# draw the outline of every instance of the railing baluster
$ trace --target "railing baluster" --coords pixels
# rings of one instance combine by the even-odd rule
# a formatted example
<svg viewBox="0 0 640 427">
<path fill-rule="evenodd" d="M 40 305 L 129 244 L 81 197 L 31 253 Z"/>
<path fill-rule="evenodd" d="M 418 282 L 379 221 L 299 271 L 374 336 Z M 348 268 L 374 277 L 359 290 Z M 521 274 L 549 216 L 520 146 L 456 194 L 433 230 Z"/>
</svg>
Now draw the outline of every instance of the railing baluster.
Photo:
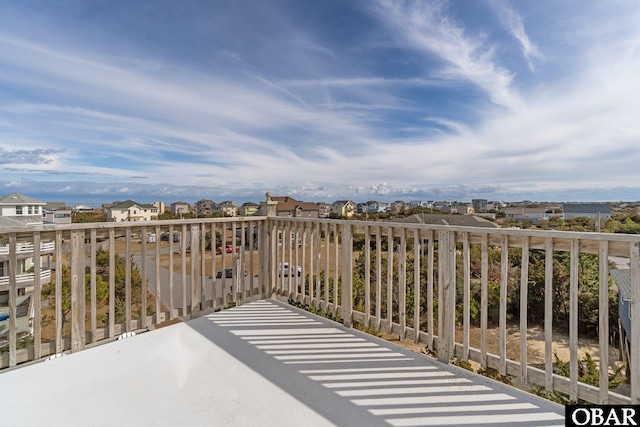
<svg viewBox="0 0 640 427">
<path fill-rule="evenodd" d="M 169 256 L 169 314 L 170 320 L 174 319 L 175 315 L 174 285 L 174 268 L 173 245 L 174 241 L 173 237 L 174 233 L 173 227 L 171 224 L 169 227 L 169 250 L 168 248 Z"/>
<path fill-rule="evenodd" d="M 401 233 L 400 252 L 398 262 L 398 280 L 399 302 L 399 312 L 398 319 L 400 327 L 399 335 L 399 339 L 402 340 L 406 337 L 406 289 L 407 285 L 406 270 L 406 259 L 407 255 L 406 240 L 406 229 L 402 228 Z"/>
<path fill-rule="evenodd" d="M 608 248 L 608 241 L 602 240 L 599 245 L 599 373 L 600 377 L 599 386 L 599 404 L 607 404 L 609 399 L 609 384 L 608 377 L 609 373 L 608 369 L 609 365 L 609 271 Z"/>
<path fill-rule="evenodd" d="M 578 396 L 578 366 L 579 362 L 578 357 L 578 306 L 579 262 L 579 241 L 576 239 L 571 239 L 570 268 L 570 300 L 569 304 L 570 310 L 569 333 L 570 363 L 570 389 L 569 398 L 573 401 L 577 400 Z"/>
<path fill-rule="evenodd" d="M 200 230 L 199 235 L 200 237 L 199 242 L 200 251 L 199 249 L 200 270 L 199 275 L 200 273 L 200 306 L 201 310 L 207 309 L 206 302 L 206 285 L 207 281 L 206 270 L 206 227 L 205 223 L 201 223 L 199 227 Z"/>
<path fill-rule="evenodd" d="M 547 391 L 551 392 L 554 390 L 553 377 L 553 325 L 553 250 L 553 239 L 549 237 L 545 239 L 545 313 L 544 324 L 545 346 L 545 386 Z"/>
<path fill-rule="evenodd" d="M 630 347 L 632 349 L 630 358 L 631 366 L 631 404 L 640 404 L 640 350 L 640 326 L 640 291 L 640 242 L 634 242 L 630 244 L 630 269 L 631 289 L 631 325 L 635 325 L 631 328 Z"/>
<path fill-rule="evenodd" d="M 221 277 L 222 301 L 222 305 L 226 308 L 228 304 L 227 288 L 226 269 L 226 223 L 222 223 L 221 230 Z M 277 236 L 274 234 L 272 234 L 272 238 L 277 241 Z M 271 287 L 276 283 L 272 282 Z M 275 226 L 275 220 L 274 222 L 274 228 Z"/>
<path fill-rule="evenodd" d="M 528 278 L 529 256 L 529 236 L 523 236 L 522 241 L 521 275 L 520 286 L 520 366 L 521 368 L 520 373 L 521 381 L 526 384 L 528 382 L 527 355 L 528 309 Z"/>
<path fill-rule="evenodd" d="M 342 291 L 342 310 L 343 324 L 348 327 L 352 327 L 353 297 L 353 288 L 352 284 L 353 274 L 353 238 L 351 224 L 346 224 L 342 226 Z"/>
<path fill-rule="evenodd" d="M 328 312 L 329 302 L 329 275 L 330 261 L 329 257 L 330 251 L 330 225 L 326 222 L 323 227 L 325 233 L 325 237 L 324 241 L 325 245 L 325 252 L 324 256 L 325 260 L 324 283 L 324 305 L 323 310 Z"/>
<path fill-rule="evenodd" d="M 500 295 L 499 330 L 499 345 L 500 367 L 499 371 L 501 375 L 506 375 L 506 320 L 507 300 L 508 266 L 508 235 L 502 235 L 501 250 L 501 272 Z"/>
<path fill-rule="evenodd" d="M 414 246 L 414 326 L 413 324 L 414 332 L 414 342 L 419 344 L 420 338 L 420 319 L 421 309 L 420 305 L 421 297 L 421 282 L 420 278 L 421 254 L 422 243 L 420 239 L 419 230 L 415 229 L 413 238 Z"/>
<path fill-rule="evenodd" d="M 470 326 L 470 295 L 471 291 L 470 286 L 470 257 L 469 236 L 469 232 L 464 232 L 463 235 L 463 308 L 463 360 L 468 360 L 469 356 Z"/>
<path fill-rule="evenodd" d="M 58 229 L 55 234 L 56 246 L 55 252 L 56 264 L 55 298 L 55 308 L 56 348 L 56 353 L 60 353 L 64 350 L 63 331 L 63 312 L 62 303 L 63 299 L 62 292 L 62 282 L 63 278 L 62 274 L 63 258 L 63 253 L 62 249 L 63 245 L 62 232 Z"/>
<path fill-rule="evenodd" d="M 314 269 L 315 247 L 315 228 L 312 223 L 309 223 L 310 228 L 309 231 L 309 307 L 315 307 L 315 303 L 314 299 L 315 295 L 315 282 L 313 278 L 314 274 Z"/>
<path fill-rule="evenodd" d="M 17 349 L 17 327 L 16 323 L 17 311 L 17 286 L 16 279 L 17 271 L 16 240 L 17 238 L 16 233 L 9 233 L 9 251 L 10 255 L 9 264 L 9 367 L 14 367 L 17 363 L 16 353 Z"/>
<path fill-rule="evenodd" d="M 316 242 L 316 264 L 315 284 L 316 292 L 316 301 L 315 308 L 321 308 L 321 238 L 320 223 L 316 223 L 314 224 L 316 236 L 315 240 Z"/>
<path fill-rule="evenodd" d="M 387 228 L 388 234 L 387 244 L 388 248 L 387 282 L 386 287 L 387 293 L 387 333 L 391 334 L 393 331 L 393 270 L 394 248 L 393 228 L 389 227 Z"/>
<path fill-rule="evenodd" d="M 305 300 L 308 295 L 307 282 L 306 278 L 307 272 L 306 248 L 308 243 L 307 236 L 307 223 L 303 221 L 301 225 L 302 229 L 302 252 L 301 256 L 302 268 L 302 286 L 301 284 L 302 291 L 302 303 L 305 304 Z M 289 273 L 291 274 L 291 270 Z"/>
<path fill-rule="evenodd" d="M 200 283 L 199 264 L 199 227 L 195 224 L 191 224 L 189 232 L 189 240 L 190 274 L 189 281 L 190 279 L 190 288 L 191 317 L 194 318 L 199 317 L 200 309 L 201 309 L 200 304 L 201 297 L 200 292 L 201 287 Z M 235 245 L 234 247 L 234 253 L 235 251 Z"/>
<path fill-rule="evenodd" d="M 115 266 L 115 229 L 110 227 L 109 232 L 109 324 L 108 326 L 109 330 L 108 334 L 110 339 L 115 336 Z"/>
<path fill-rule="evenodd" d="M 377 226 L 376 229 L 376 294 L 375 311 L 376 323 L 375 327 L 377 331 L 381 329 L 381 319 L 382 313 L 381 309 L 382 303 L 382 238 L 381 234 L 382 232 L 381 227 Z"/>
<path fill-rule="evenodd" d="M 161 314 L 162 310 L 161 303 L 161 295 L 160 268 L 160 258 L 161 236 L 161 231 L 159 226 L 155 226 L 155 234 L 156 238 L 155 243 L 155 261 L 154 265 L 155 281 L 155 287 L 154 285 L 155 293 L 155 323 L 156 325 L 162 322 L 161 318 L 162 318 Z"/>
<path fill-rule="evenodd" d="M 96 261 L 96 229 L 91 227 L 90 234 L 90 311 L 91 343 L 97 342 L 97 306 L 96 283 L 97 276 Z"/>
<path fill-rule="evenodd" d="M 41 313 L 41 293 L 42 289 L 41 282 L 41 260 L 40 255 L 41 243 L 41 237 L 40 232 L 34 232 L 33 238 L 34 244 L 34 284 L 33 299 L 32 303 L 34 308 L 33 329 L 34 339 L 34 359 L 41 359 L 41 343 L 42 339 L 41 332 L 42 332 L 41 325 L 42 318 Z"/>
<path fill-rule="evenodd" d="M 287 295 L 290 299 L 293 294 L 293 290 L 294 282 L 298 281 L 297 276 L 292 277 L 292 273 L 295 271 L 296 275 L 298 270 L 294 267 L 292 259 L 292 251 L 296 249 L 291 245 L 291 230 L 292 224 L 287 222 L 285 229 L 285 234 L 283 237 L 283 254 L 286 246 L 286 252 L 288 255 L 288 259 L 287 263 L 288 267 L 288 273 L 286 278 L 284 278 L 284 256 L 279 270 L 280 274 L 287 283 Z"/>
<path fill-rule="evenodd" d="M 141 294 L 140 305 L 140 312 L 141 328 L 147 328 L 147 295 L 148 277 L 147 242 L 147 230 L 146 226 L 142 226 L 140 231 L 141 257 L 141 285 L 140 290 Z"/>
<path fill-rule="evenodd" d="M 333 298 L 334 308 L 333 306 L 334 315 L 338 313 L 339 300 L 338 296 L 339 296 L 338 288 L 339 284 L 338 277 L 339 279 L 339 243 L 338 226 L 334 222 L 333 226 L 334 244 L 334 277 L 333 294 Z"/>
<path fill-rule="evenodd" d="M 211 223 L 211 260 L 212 268 L 211 266 L 212 288 L 212 308 L 216 310 L 218 306 L 217 297 L 217 260 L 216 256 L 217 252 L 217 228 L 215 223 Z M 261 241 L 262 244 L 262 238 Z"/>
<path fill-rule="evenodd" d="M 85 331 L 85 266 L 84 245 L 85 235 L 84 230 L 78 231 L 71 231 L 71 351 L 76 352 L 84 349 L 86 340 Z"/>
<path fill-rule="evenodd" d="M 488 234 L 482 234 L 481 245 L 481 363 L 481 367 L 486 370 L 487 367 L 487 338 L 488 316 Z"/>
<path fill-rule="evenodd" d="M 127 226 L 125 233 L 125 240 L 126 238 L 125 247 L 125 323 L 125 332 L 131 332 L 131 322 L 132 318 L 131 311 L 131 252 L 131 228 Z"/>
<path fill-rule="evenodd" d="M 428 327 L 428 331 L 427 344 L 430 350 L 434 351 L 434 311 L 433 302 L 434 294 L 433 296 L 434 284 L 434 236 L 435 234 L 433 230 L 429 230 L 428 239 L 427 276 L 427 305 Z"/>
<path fill-rule="evenodd" d="M 370 284 L 371 276 L 371 262 L 370 239 L 370 227 L 367 225 L 364 226 L 365 244 L 365 292 L 365 328 L 370 327 L 371 305 L 371 282 Z"/>
<path fill-rule="evenodd" d="M 187 293 L 187 280 L 186 257 L 187 228 L 186 224 L 182 224 L 181 233 L 179 237 L 179 243 L 181 259 L 181 278 L 182 300 L 182 315 L 185 316 L 191 312 L 188 310 Z M 190 302 L 193 304 L 193 301 Z"/>
</svg>

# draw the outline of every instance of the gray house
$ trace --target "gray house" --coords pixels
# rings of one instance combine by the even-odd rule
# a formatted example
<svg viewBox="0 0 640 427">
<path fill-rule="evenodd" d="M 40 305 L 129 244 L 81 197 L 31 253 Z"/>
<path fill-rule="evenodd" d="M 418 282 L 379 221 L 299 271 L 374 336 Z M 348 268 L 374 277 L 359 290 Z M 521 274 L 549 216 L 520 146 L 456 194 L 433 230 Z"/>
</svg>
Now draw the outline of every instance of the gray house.
<svg viewBox="0 0 640 427">
<path fill-rule="evenodd" d="M 610 219 L 611 215 L 611 208 L 609 204 L 605 203 L 563 203 L 562 205 L 563 219 L 567 220 L 568 219 L 580 217 L 595 218 L 595 219 L 599 218 L 603 221 Z"/>
</svg>

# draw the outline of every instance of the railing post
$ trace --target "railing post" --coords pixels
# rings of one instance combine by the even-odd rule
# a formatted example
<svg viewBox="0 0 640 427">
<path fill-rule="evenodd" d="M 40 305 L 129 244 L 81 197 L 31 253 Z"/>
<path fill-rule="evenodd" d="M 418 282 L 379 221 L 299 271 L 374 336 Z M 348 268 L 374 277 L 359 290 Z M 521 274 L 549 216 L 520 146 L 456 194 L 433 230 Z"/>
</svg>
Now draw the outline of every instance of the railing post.
<svg viewBox="0 0 640 427">
<path fill-rule="evenodd" d="M 276 273 L 274 268 L 275 260 L 275 254 L 277 242 L 277 232 L 274 227 L 276 222 L 272 219 L 276 217 L 276 208 L 277 202 L 272 200 L 270 193 L 266 193 L 266 200 L 260 204 L 260 215 L 268 217 L 267 218 L 262 228 L 261 243 L 261 249 L 260 284 L 262 297 L 271 296 L 270 282 L 272 287 L 276 280 Z"/>
<path fill-rule="evenodd" d="M 84 231 L 72 231 L 71 234 L 71 351 L 76 352 L 84 349 L 86 340 L 85 331 L 85 278 L 84 245 Z"/>
<path fill-rule="evenodd" d="M 190 249 L 191 273 L 191 278 L 190 282 L 191 288 L 191 314 L 192 318 L 199 317 L 199 313 L 201 308 L 200 304 L 201 300 L 200 295 L 201 284 L 200 281 L 201 279 L 199 265 L 200 267 L 199 254 L 199 224 L 192 224 L 190 228 L 190 241 L 189 245 Z"/>
<path fill-rule="evenodd" d="M 342 286 L 342 312 L 343 324 L 348 327 L 352 326 L 353 297 L 352 292 L 353 282 L 352 272 L 353 268 L 352 259 L 352 254 L 353 238 L 351 225 L 345 224 L 342 228 L 342 266 L 341 270 Z"/>
<path fill-rule="evenodd" d="M 449 363 L 449 360 L 453 354 L 455 334 L 455 257 L 456 253 L 455 240 L 455 232 L 447 232 L 443 231 L 439 233 L 439 267 L 438 271 L 439 287 L 440 292 L 439 297 L 439 326 L 438 330 L 439 334 L 439 339 L 438 360 L 445 363 Z"/>
</svg>

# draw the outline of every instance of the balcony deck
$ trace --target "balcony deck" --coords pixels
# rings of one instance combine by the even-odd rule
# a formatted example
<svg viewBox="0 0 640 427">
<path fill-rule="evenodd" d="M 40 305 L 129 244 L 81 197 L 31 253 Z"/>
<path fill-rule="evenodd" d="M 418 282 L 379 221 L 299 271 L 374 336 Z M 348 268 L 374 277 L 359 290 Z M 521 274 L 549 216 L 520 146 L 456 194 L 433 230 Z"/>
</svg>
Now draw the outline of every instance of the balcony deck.
<svg viewBox="0 0 640 427">
<path fill-rule="evenodd" d="M 314 426 L 337 425 L 349 426 L 474 425 L 505 424 L 523 426 L 564 425 L 564 408 L 516 389 L 407 350 L 382 340 L 271 299 L 264 299 L 65 356 L 0 373 L 0 422 L 4 425 L 207 425 Z"/>
</svg>

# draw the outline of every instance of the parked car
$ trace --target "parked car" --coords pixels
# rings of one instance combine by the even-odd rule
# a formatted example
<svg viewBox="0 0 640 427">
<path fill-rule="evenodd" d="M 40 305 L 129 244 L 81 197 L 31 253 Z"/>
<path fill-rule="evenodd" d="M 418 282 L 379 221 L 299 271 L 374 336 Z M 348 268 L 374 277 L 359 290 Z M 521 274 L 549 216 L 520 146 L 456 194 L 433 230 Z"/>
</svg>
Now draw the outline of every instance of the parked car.
<svg viewBox="0 0 640 427">
<path fill-rule="evenodd" d="M 290 273 L 289 264 L 288 263 L 278 264 L 278 269 L 279 275 L 287 277 L 291 274 Z M 302 273 L 302 268 L 301 266 L 297 266 L 291 269 L 292 270 L 291 275 L 295 275 L 300 276 Z M 297 274 L 294 273 L 294 271 L 297 271 Z"/>
<path fill-rule="evenodd" d="M 227 268 L 224 270 L 225 276 L 225 278 L 232 278 L 233 276 L 233 268 Z M 218 271 L 216 275 L 216 278 L 222 278 L 222 271 Z M 248 276 L 246 275 L 248 274 L 245 270 L 244 275 L 244 276 Z"/>
<path fill-rule="evenodd" d="M 233 245 L 227 245 L 225 249 L 224 250 L 227 253 L 232 253 L 234 250 L 234 249 Z M 217 249 L 217 253 L 222 255 L 223 249 L 222 247 L 218 247 Z M 237 252 L 241 251 L 239 246 L 235 246 L 235 250 Z"/>
</svg>

